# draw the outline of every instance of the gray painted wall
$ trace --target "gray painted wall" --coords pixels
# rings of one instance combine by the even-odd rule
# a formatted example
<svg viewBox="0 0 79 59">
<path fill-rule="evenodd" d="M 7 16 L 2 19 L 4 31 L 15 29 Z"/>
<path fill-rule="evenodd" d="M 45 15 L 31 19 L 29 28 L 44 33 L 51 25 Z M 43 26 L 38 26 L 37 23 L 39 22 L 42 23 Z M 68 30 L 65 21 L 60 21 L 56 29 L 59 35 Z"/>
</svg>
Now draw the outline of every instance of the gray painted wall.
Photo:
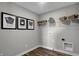
<svg viewBox="0 0 79 59">
<path fill-rule="evenodd" d="M 66 25 L 62 24 L 59 20 L 59 17 L 64 16 L 66 16 L 79 13 L 79 5 L 74 5 L 70 6 L 60 9 L 50 12 L 40 16 L 39 18 L 38 15 L 35 14 L 16 4 L 9 2 L 5 3 L 7 2 L 3 3 L 2 1 L 0 4 L 0 12 L 3 12 L 1 11 L 5 12 L 10 13 L 15 15 L 24 17 L 36 20 L 36 21 L 40 19 L 41 20 L 49 19 L 49 17 L 53 17 L 56 21 L 56 25 L 51 27 L 51 25 L 50 27 L 48 22 L 47 25 L 43 27 L 39 27 L 38 29 L 37 24 L 35 26 L 35 30 L 4 30 L 0 29 L 0 54 L 7 55 L 16 55 L 20 53 L 28 50 L 38 45 L 41 45 L 56 49 L 63 50 L 63 41 L 62 43 L 61 39 L 63 36 L 66 40 L 66 42 L 70 42 L 73 43 L 73 51 L 71 52 L 79 54 L 79 46 L 78 48 L 79 42 L 78 44 L 79 40 L 78 41 L 79 37 L 79 27 L 78 29 L 79 24 L 71 23 L 71 25 Z"/>
<path fill-rule="evenodd" d="M 40 20 L 46 20 L 44 19 L 48 20 L 50 18 L 48 17 L 53 17 L 55 19 L 56 23 L 56 25 L 54 26 L 50 26 L 48 22 L 47 25 L 42 27 L 41 26 L 41 30 L 42 36 L 41 34 L 42 38 L 42 42 L 41 40 L 43 46 L 49 47 L 55 49 L 64 51 L 63 42 L 64 44 L 64 42 L 60 40 L 63 38 L 67 39 L 66 40 L 65 42 L 68 42 L 73 44 L 73 51 L 69 52 L 72 53 L 74 53 L 79 54 L 79 46 L 78 48 L 79 42 L 79 24 L 73 23 L 72 23 L 69 25 L 65 25 L 60 22 L 62 21 L 59 21 L 59 17 L 72 15 L 73 14 L 79 14 L 79 5 L 77 4 L 69 6 L 53 11 L 45 14 L 44 14 L 40 16 Z"/>
<path fill-rule="evenodd" d="M 1 54 L 6 55 L 17 55 L 32 48 L 38 45 L 39 45 L 39 33 L 38 35 L 39 31 L 36 23 L 35 28 L 35 30 L 4 30 L 0 29 L 0 55 L 3 55 Z M 19 6 L 19 5 L 9 2 L 5 3 L 7 2 L 0 2 L 0 13 L 3 11 L 4 12 L 12 14 L 19 16 L 28 18 L 33 19 L 37 21 L 38 20 L 38 16 L 35 14 L 27 10 L 22 7 Z"/>
</svg>

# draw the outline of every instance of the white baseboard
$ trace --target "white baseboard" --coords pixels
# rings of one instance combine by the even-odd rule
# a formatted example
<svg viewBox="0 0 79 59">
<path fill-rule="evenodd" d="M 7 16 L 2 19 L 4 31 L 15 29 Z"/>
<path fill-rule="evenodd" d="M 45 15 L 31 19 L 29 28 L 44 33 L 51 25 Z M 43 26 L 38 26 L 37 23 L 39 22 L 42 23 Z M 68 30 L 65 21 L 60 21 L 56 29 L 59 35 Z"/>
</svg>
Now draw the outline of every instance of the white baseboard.
<svg viewBox="0 0 79 59">
<path fill-rule="evenodd" d="M 39 46 L 47 49 L 56 51 L 68 54 L 74 56 L 79 56 L 79 54 L 74 53 L 61 50 L 52 48 L 47 46 L 43 46 L 41 45 Z"/>
<path fill-rule="evenodd" d="M 41 46 L 43 45 L 39 46 L 50 50 L 52 50 L 61 52 L 74 56 L 79 56 L 79 54 L 74 53 L 61 50 L 53 48 L 46 46 Z"/>
<path fill-rule="evenodd" d="M 61 52 L 74 56 L 79 56 L 79 54 L 74 53 L 70 52 L 57 49 L 54 49 L 54 51 L 57 51 Z"/>
<path fill-rule="evenodd" d="M 53 48 L 46 46 L 41 45 L 39 46 L 47 49 L 52 50 L 53 50 Z"/>
<path fill-rule="evenodd" d="M 54 49 L 50 47 L 41 45 L 38 45 L 30 49 L 19 54 L 16 56 L 22 56 L 22 55 L 31 51 L 39 47 L 41 47 L 51 50 L 62 52 L 68 54 L 75 56 L 79 56 L 79 54 L 69 52 L 57 49 Z"/>
<path fill-rule="evenodd" d="M 31 51 L 41 46 L 39 45 L 36 46 L 26 51 L 24 51 L 21 53 L 15 56 L 22 56 L 22 55 Z"/>
</svg>

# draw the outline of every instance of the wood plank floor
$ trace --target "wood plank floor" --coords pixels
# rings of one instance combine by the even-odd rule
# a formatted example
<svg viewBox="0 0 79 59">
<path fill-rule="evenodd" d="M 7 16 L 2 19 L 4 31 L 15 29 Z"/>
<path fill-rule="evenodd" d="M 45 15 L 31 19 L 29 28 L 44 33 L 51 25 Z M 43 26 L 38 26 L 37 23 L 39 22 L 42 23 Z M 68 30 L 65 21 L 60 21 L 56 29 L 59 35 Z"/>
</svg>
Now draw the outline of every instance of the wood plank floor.
<svg viewBox="0 0 79 59">
<path fill-rule="evenodd" d="M 70 55 L 59 52 L 50 50 L 40 47 L 36 49 L 23 55 L 24 56 L 72 56 Z"/>
</svg>

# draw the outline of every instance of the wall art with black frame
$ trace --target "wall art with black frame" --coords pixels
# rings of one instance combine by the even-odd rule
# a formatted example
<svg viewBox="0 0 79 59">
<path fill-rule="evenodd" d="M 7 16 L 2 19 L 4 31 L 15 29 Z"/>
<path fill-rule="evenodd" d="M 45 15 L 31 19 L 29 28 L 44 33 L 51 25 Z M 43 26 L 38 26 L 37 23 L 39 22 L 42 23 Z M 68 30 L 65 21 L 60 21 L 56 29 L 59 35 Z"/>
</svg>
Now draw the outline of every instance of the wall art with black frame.
<svg viewBox="0 0 79 59">
<path fill-rule="evenodd" d="M 16 29 L 16 16 L 14 15 L 3 12 L 1 12 L 1 28 L 4 29 Z"/>
<path fill-rule="evenodd" d="M 27 19 L 23 17 L 17 17 L 17 29 L 21 30 L 19 29 L 23 30 L 26 30 L 27 28 Z"/>
<path fill-rule="evenodd" d="M 22 17 L 10 14 L 9 13 L 1 12 L 1 29 L 13 29 L 24 30 L 28 29 L 26 30 L 34 30 L 34 22 L 35 24 L 34 20 L 29 19 Z"/>
<path fill-rule="evenodd" d="M 27 24 L 28 22 L 27 26 L 28 24 L 27 29 L 30 30 L 34 30 L 34 20 L 28 19 Z"/>
</svg>

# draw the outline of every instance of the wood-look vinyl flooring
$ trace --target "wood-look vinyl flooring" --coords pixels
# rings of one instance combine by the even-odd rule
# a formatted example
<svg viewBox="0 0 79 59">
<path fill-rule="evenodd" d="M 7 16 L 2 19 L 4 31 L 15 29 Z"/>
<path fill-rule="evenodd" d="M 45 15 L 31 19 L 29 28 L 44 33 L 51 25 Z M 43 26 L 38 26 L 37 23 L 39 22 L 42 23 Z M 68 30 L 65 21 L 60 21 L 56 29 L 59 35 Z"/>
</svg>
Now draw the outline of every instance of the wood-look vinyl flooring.
<svg viewBox="0 0 79 59">
<path fill-rule="evenodd" d="M 24 54 L 23 56 L 71 56 L 71 55 L 63 53 L 56 51 L 49 50 L 41 47 L 38 48 L 30 52 Z"/>
</svg>

